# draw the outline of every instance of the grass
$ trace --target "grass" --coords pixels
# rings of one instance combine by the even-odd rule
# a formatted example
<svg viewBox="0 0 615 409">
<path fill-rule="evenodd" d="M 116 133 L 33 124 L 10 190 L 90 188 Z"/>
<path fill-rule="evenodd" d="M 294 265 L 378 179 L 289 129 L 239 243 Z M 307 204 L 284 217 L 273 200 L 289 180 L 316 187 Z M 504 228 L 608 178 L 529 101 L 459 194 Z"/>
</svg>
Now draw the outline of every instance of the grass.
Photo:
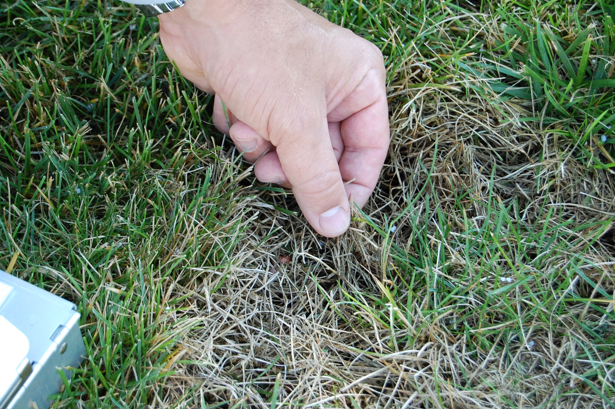
<svg viewBox="0 0 615 409">
<path fill-rule="evenodd" d="M 212 128 L 210 114 L 213 101 L 182 79 L 165 57 L 157 38 L 156 19 L 145 19 L 123 3 L 40 1 L 0 2 L 0 247 L 0 267 L 78 304 L 87 351 L 84 363 L 56 397 L 54 407 L 249 407 L 600 408 L 615 406 L 614 230 L 615 188 L 613 181 L 615 33 L 612 25 L 615 9 L 608 1 L 493 2 L 437 1 L 316 1 L 310 5 L 324 16 L 375 42 L 383 51 L 387 65 L 392 137 L 390 154 L 372 202 L 354 216 L 351 231 L 336 241 L 317 237 L 298 214 L 298 206 L 284 190 L 259 184 L 227 139 Z"/>
</svg>

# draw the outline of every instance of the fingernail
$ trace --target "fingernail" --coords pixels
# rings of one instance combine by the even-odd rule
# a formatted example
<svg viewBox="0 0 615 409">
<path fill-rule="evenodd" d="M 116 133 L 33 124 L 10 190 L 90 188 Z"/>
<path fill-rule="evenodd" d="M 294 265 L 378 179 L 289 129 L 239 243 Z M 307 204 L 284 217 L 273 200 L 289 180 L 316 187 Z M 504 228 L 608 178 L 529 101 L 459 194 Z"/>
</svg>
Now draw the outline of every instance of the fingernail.
<svg viewBox="0 0 615 409">
<path fill-rule="evenodd" d="M 336 236 L 342 233 L 348 229 L 350 223 L 350 219 L 349 215 L 342 206 L 338 206 L 321 214 L 319 220 L 321 229 L 325 235 L 330 236 Z"/>
<path fill-rule="evenodd" d="M 248 140 L 242 141 L 237 143 L 237 146 L 241 152 L 247 153 L 255 151 L 257 147 L 257 142 L 254 138 L 253 140 Z"/>
</svg>

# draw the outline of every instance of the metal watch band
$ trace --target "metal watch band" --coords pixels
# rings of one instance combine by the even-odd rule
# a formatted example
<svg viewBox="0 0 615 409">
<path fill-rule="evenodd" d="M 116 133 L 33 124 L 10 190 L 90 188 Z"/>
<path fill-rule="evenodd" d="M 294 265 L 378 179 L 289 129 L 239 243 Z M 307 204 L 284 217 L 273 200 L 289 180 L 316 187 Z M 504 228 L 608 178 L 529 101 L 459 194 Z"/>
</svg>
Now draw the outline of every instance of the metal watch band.
<svg viewBox="0 0 615 409">
<path fill-rule="evenodd" d="M 156 4 L 134 4 L 134 6 L 140 10 L 146 17 L 153 17 L 163 13 L 172 11 L 185 5 L 185 0 L 171 0 L 164 3 Z"/>
</svg>

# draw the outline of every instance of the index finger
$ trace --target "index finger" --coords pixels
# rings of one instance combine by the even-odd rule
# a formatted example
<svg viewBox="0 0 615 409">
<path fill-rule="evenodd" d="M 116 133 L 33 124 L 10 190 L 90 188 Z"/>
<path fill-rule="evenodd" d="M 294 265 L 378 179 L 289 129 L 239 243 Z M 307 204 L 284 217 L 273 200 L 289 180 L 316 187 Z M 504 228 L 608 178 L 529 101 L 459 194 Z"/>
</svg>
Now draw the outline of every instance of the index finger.
<svg viewBox="0 0 615 409">
<path fill-rule="evenodd" d="M 340 170 L 329 138 L 327 122 L 322 101 L 323 111 L 320 116 L 318 107 L 307 112 L 303 111 L 282 113 L 282 118 L 291 118 L 294 114 L 294 119 L 284 125 L 284 120 L 277 121 L 276 126 L 270 128 L 272 133 L 278 141 L 276 150 L 282 170 L 292 188 L 296 199 L 305 217 L 317 232 L 327 237 L 335 237 L 340 235 L 348 229 L 350 220 L 350 209 Z"/>
</svg>

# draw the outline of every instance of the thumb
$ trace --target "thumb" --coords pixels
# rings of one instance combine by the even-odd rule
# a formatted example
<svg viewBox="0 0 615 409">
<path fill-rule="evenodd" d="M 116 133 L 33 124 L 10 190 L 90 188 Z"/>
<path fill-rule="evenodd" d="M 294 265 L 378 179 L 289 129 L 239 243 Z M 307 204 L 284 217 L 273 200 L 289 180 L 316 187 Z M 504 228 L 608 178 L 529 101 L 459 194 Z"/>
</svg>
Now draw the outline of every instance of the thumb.
<svg viewBox="0 0 615 409">
<path fill-rule="evenodd" d="M 312 227 L 320 234 L 327 237 L 336 237 L 342 234 L 348 229 L 350 221 L 350 207 L 338 165 L 328 132 L 328 127 L 326 115 L 314 121 L 305 118 L 293 123 L 291 127 L 272 127 L 271 140 L 277 142 L 276 150 L 282 168 L 291 186 L 296 199 L 304 215 Z"/>
</svg>

